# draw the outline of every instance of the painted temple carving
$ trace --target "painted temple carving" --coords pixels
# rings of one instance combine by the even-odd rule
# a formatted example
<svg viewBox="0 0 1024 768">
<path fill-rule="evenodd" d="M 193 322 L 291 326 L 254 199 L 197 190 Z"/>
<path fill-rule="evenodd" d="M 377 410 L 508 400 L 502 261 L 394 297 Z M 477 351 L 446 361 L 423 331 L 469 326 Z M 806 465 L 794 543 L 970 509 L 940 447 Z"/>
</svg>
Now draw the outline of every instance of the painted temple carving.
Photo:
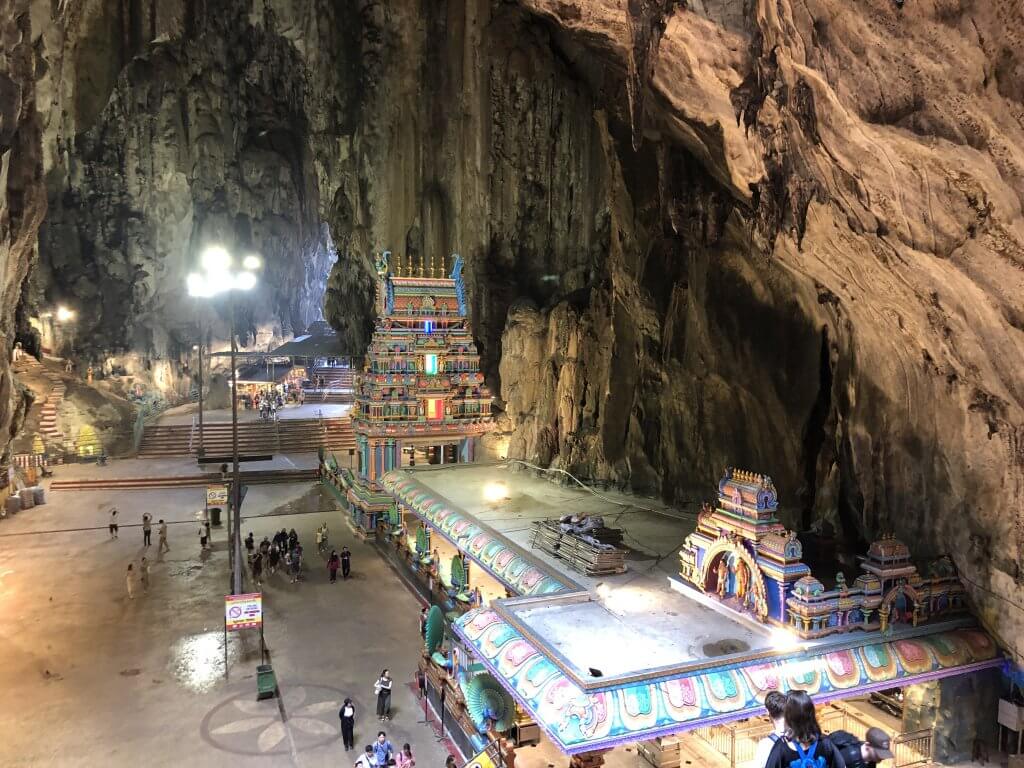
<svg viewBox="0 0 1024 768">
<path fill-rule="evenodd" d="M 749 614 L 766 623 L 784 626 L 805 639 L 855 630 L 885 630 L 896 624 L 918 624 L 932 618 L 965 610 L 965 593 L 951 561 L 944 557 L 932 563 L 924 576 L 913 562 L 908 547 L 890 534 L 871 544 L 866 555 L 860 556 L 862 573 L 849 584 L 842 572 L 837 573 L 832 587 L 827 589 L 802 560 L 802 546 L 795 532 L 787 530 L 777 517 L 778 499 L 771 477 L 729 468 L 719 483 L 716 507 L 705 504 L 698 518 L 697 530 L 687 538 L 680 552 L 681 577 L 707 595 L 714 596 L 731 609 Z"/>
<path fill-rule="evenodd" d="M 383 516 L 393 514 L 394 500 L 378 482 L 390 470 L 416 464 L 416 457 L 433 464 L 473 462 L 476 438 L 491 428 L 491 394 L 480 371 L 480 358 L 469 326 L 461 257 L 453 255 L 450 276 L 425 276 L 422 263 L 417 277 L 393 274 L 388 251 L 374 258 L 377 280 L 375 327 L 362 371 L 354 377 L 353 425 L 356 438 L 356 470 L 342 470 L 338 477 L 358 531 L 372 532 Z"/>
</svg>

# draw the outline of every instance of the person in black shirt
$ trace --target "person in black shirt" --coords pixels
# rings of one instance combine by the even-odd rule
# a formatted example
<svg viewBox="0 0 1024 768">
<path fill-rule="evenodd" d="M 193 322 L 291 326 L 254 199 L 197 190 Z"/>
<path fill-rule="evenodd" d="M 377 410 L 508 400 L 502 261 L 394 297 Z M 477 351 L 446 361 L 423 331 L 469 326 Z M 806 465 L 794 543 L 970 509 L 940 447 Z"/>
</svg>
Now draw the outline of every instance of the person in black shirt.
<svg viewBox="0 0 1024 768">
<path fill-rule="evenodd" d="M 865 735 L 865 741 L 861 741 L 848 732 L 840 730 L 832 733 L 829 738 L 837 748 L 844 758 L 847 768 L 875 768 L 878 762 L 893 758 L 893 754 L 889 735 L 880 728 L 873 727 L 868 729 Z"/>
</svg>

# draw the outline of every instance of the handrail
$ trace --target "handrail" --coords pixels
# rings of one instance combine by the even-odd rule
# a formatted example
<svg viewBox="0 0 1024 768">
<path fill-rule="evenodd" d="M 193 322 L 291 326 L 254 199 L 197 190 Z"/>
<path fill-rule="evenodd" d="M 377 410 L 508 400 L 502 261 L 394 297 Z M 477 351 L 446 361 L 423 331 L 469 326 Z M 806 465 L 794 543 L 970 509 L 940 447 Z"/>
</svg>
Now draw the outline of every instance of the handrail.
<svg viewBox="0 0 1024 768">
<path fill-rule="evenodd" d="M 191 425 L 188 448 L 189 455 L 191 455 L 193 450 L 193 445 L 196 428 L 197 416 L 192 417 Z"/>
</svg>

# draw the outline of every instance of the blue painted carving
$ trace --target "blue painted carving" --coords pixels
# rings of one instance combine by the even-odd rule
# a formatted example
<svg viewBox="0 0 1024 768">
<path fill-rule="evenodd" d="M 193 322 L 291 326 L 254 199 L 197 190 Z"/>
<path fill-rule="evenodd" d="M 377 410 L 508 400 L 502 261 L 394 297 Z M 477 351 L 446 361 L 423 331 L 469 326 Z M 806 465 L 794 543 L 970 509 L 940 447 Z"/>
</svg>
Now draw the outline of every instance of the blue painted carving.
<svg viewBox="0 0 1024 768">
<path fill-rule="evenodd" d="M 465 295 L 465 288 L 462 275 L 463 263 L 461 256 L 457 254 L 452 254 L 452 261 L 453 265 L 450 274 L 450 278 L 455 281 L 456 294 L 459 306 L 459 313 L 466 316 L 468 313 Z"/>
</svg>

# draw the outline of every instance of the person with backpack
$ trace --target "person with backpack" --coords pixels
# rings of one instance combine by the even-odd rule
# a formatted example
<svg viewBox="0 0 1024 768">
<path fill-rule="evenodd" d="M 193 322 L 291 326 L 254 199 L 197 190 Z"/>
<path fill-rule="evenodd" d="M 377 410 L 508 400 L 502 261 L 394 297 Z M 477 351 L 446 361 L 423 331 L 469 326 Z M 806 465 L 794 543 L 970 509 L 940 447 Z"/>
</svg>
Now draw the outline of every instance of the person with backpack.
<svg viewBox="0 0 1024 768">
<path fill-rule="evenodd" d="M 785 736 L 786 725 L 784 711 L 787 699 L 786 695 L 773 689 L 767 693 L 764 700 L 765 707 L 769 717 L 772 721 L 774 729 L 771 733 L 759 740 L 756 748 L 754 760 L 752 764 L 755 768 L 764 768 L 775 744 Z"/>
<path fill-rule="evenodd" d="M 891 741 L 889 735 L 883 730 L 873 726 L 867 730 L 864 741 L 859 740 L 848 732 L 840 730 L 833 732 L 828 736 L 843 757 L 847 768 L 876 768 L 877 762 L 894 758 L 891 748 Z"/>
<path fill-rule="evenodd" d="M 792 690 L 787 694 L 784 710 L 786 729 L 785 737 L 775 743 L 766 763 L 766 768 L 846 768 L 846 764 L 842 756 L 828 737 L 822 735 L 816 716 L 815 707 L 809 695 L 804 690 Z"/>
</svg>

